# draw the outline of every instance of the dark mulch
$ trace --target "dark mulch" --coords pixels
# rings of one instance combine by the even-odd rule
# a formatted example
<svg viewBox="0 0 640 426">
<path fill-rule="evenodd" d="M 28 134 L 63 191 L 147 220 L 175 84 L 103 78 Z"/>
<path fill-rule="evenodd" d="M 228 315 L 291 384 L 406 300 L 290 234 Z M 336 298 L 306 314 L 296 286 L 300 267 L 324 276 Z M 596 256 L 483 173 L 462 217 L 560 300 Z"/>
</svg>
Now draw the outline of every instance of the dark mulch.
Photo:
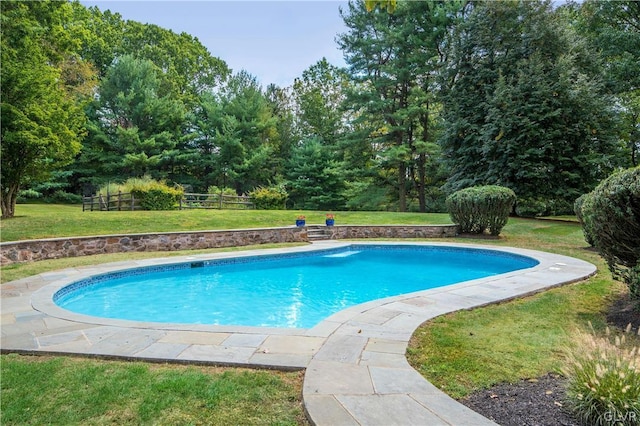
<svg viewBox="0 0 640 426">
<path fill-rule="evenodd" d="M 621 329 L 625 329 L 630 324 L 632 324 L 632 333 L 638 333 L 638 329 L 640 326 L 640 308 L 635 303 L 631 301 L 628 294 L 625 294 L 613 301 L 610 308 L 607 313 L 606 317 L 609 324 Z"/>
<path fill-rule="evenodd" d="M 488 389 L 475 392 L 459 402 L 503 426 L 576 426 L 580 424 L 567 408 L 565 397 L 565 378 L 552 372 L 542 377 L 534 379 L 522 380 L 513 384 L 500 384 Z M 640 314 L 629 300 L 628 296 L 624 296 L 613 302 L 607 316 L 608 324 L 623 330 L 630 322 L 636 334 L 640 323 Z"/>
<path fill-rule="evenodd" d="M 460 402 L 477 412 L 503 426 L 575 426 L 580 425 L 565 406 L 564 395 L 564 378 L 556 374 L 551 373 L 536 379 L 525 380 L 512 384 L 499 384 L 487 390 L 475 392 Z"/>
</svg>

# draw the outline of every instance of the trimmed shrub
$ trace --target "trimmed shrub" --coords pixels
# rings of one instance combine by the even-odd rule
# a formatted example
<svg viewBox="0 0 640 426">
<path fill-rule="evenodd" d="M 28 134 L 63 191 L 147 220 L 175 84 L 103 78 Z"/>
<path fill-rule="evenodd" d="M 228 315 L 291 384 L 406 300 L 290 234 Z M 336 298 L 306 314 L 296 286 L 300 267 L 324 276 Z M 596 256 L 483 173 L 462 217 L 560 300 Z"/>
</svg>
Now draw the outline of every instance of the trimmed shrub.
<svg viewBox="0 0 640 426">
<path fill-rule="evenodd" d="M 114 195 L 119 192 L 126 193 L 131 193 L 136 199 L 140 200 L 140 207 L 145 210 L 169 210 L 173 209 L 183 196 L 184 192 L 181 188 L 172 188 L 165 183 L 146 176 L 141 178 L 130 178 L 122 184 L 115 184 L 111 183 L 101 188 L 97 194 L 105 195 L 109 194 Z"/>
<path fill-rule="evenodd" d="M 137 190 L 132 191 L 133 195 L 140 198 L 140 206 L 145 210 L 170 210 L 175 208 L 176 204 L 179 202 L 183 195 L 183 191 L 181 190 L 169 187 L 163 184 L 159 184 L 159 186 L 153 189 Z"/>
<path fill-rule="evenodd" d="M 480 234 L 488 229 L 491 235 L 497 236 L 505 225 L 516 201 L 516 195 L 511 189 L 494 185 L 473 187 L 460 190 L 447 197 L 446 204 L 452 221 L 460 226 L 460 232 Z"/>
<path fill-rule="evenodd" d="M 630 334 L 631 324 L 622 335 L 610 336 L 608 328 L 606 337 L 597 337 L 593 331 L 591 334 L 581 333 L 577 347 L 569 351 L 566 365 L 561 371 L 567 378 L 567 399 L 571 408 L 583 424 L 596 425 L 640 425 L 640 357 L 639 348 L 626 343 L 626 334 Z"/>
<path fill-rule="evenodd" d="M 574 212 L 579 222 L 583 228 L 583 233 L 586 241 L 590 246 L 594 246 L 594 242 L 593 238 L 585 228 L 583 218 L 582 208 L 585 201 L 591 194 L 583 194 L 575 200 L 574 205 Z"/>
<path fill-rule="evenodd" d="M 640 166 L 614 174 L 600 183 L 584 201 L 582 207 L 583 230 L 593 239 L 594 246 L 606 261 L 614 277 L 623 281 L 629 286 L 631 297 L 640 301 Z"/>
<path fill-rule="evenodd" d="M 274 186 L 272 187 L 259 187 L 249 193 L 250 197 L 251 197 L 256 209 L 269 210 L 283 210 L 285 207 L 285 203 L 288 197 L 288 194 L 283 186 Z"/>
</svg>

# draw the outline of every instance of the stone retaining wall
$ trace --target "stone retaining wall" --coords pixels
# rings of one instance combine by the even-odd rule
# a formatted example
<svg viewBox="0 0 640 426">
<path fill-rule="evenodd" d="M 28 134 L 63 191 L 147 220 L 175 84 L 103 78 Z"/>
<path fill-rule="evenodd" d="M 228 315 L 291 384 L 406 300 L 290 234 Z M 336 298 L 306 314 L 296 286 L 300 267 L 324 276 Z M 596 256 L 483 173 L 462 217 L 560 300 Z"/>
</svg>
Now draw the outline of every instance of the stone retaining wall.
<svg viewBox="0 0 640 426">
<path fill-rule="evenodd" d="M 334 226 L 331 230 L 331 239 L 354 239 L 377 238 L 439 238 L 454 237 L 457 235 L 458 225 L 437 225 L 419 226 L 397 225 L 373 226 L 369 225 L 361 226 L 343 225 L 345 226 Z"/>
<path fill-rule="evenodd" d="M 25 262 L 59 258 L 111 253 L 139 251 L 167 251 L 215 248 L 271 243 L 300 242 L 308 242 L 307 227 L 284 227 L 277 228 L 160 233 L 98 236 L 48 239 L 0 243 L 0 264 L 5 265 L 18 262 Z M 385 238 L 427 238 L 456 236 L 457 229 L 456 225 L 412 226 L 338 226 L 330 227 L 332 239 Z"/>
</svg>

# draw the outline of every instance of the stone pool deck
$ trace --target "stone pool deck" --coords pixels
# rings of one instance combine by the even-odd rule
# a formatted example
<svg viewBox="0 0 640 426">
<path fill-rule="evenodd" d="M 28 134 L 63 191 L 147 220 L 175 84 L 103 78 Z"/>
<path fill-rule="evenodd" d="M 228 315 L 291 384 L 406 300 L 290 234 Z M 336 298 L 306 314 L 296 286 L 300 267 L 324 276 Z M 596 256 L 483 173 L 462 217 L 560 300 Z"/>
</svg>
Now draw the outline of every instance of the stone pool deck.
<svg viewBox="0 0 640 426">
<path fill-rule="evenodd" d="M 427 320 L 446 313 L 520 297 L 560 285 L 581 280 L 597 272 L 594 265 L 574 258 L 530 250 L 449 243 L 401 243 L 483 248 L 526 255 L 541 262 L 532 268 L 435 289 L 372 301 L 338 312 L 311 329 L 289 329 L 225 326 L 164 324 L 103 319 L 71 313 L 56 306 L 51 299 L 54 292 L 70 283 L 92 275 L 137 267 L 233 257 L 308 251 L 345 246 L 348 242 L 323 241 L 307 246 L 284 249 L 258 250 L 142 260 L 66 269 L 38 275 L 1 285 L 1 349 L 3 353 L 63 354 L 152 361 L 259 367 L 295 370 L 306 369 L 303 387 L 303 402 L 311 423 L 318 425 L 488 425 L 494 423 L 453 400 L 426 380 L 407 363 L 405 353 L 410 337 L 418 326 Z"/>
</svg>

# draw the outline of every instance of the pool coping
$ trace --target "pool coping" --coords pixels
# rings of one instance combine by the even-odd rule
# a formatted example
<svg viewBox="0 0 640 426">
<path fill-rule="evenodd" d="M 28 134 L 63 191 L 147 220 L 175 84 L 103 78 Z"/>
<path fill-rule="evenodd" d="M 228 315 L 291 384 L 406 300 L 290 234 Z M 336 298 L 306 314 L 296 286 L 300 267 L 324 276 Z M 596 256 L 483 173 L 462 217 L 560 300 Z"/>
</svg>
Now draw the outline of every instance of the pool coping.
<svg viewBox="0 0 640 426">
<path fill-rule="evenodd" d="M 588 262 L 566 256 L 524 249 L 446 242 L 332 241 L 326 240 L 303 246 L 280 249 L 264 249 L 137 260 L 52 271 L 1 285 L 1 352 L 79 355 L 161 362 L 195 363 L 289 370 L 306 370 L 303 387 L 303 402 L 308 418 L 316 425 L 433 424 L 495 424 L 489 420 L 460 404 L 433 386 L 408 364 L 405 353 L 411 335 L 424 321 L 449 312 L 481 306 L 524 296 L 557 286 L 585 279 L 596 272 L 596 267 Z M 368 302 L 340 311 L 311 329 L 290 329 L 226 326 L 163 324 L 103 319 L 71 313 L 56 306 L 51 297 L 59 288 L 88 276 L 143 266 L 165 265 L 184 262 L 284 253 L 305 252 L 353 245 L 391 244 L 445 246 L 484 249 L 519 254 L 535 258 L 540 263 L 534 267 L 499 275 Z"/>
</svg>

